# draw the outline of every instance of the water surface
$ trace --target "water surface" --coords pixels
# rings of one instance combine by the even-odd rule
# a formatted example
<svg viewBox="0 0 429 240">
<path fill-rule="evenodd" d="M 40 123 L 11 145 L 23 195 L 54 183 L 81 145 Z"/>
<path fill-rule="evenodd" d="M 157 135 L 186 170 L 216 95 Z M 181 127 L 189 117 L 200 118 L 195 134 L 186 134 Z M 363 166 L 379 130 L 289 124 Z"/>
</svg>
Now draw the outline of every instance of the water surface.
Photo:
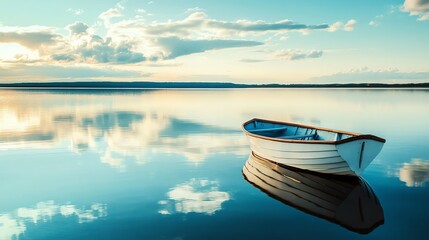
<svg viewBox="0 0 429 240">
<path fill-rule="evenodd" d="M 216 90 L 187 90 L 117 91 L 95 90 L 69 91 L 65 90 L 35 91 L 0 90 L 0 239 L 272 239 L 425 239 L 427 234 L 429 187 L 429 91 L 421 90 L 299 89 L 220 89 Z M 357 186 L 368 184 L 379 201 L 385 221 L 368 232 L 361 233 L 278 198 L 249 182 L 242 176 L 242 169 L 250 155 L 248 143 L 240 128 L 241 123 L 255 117 L 288 121 L 362 133 L 370 133 L 388 139 L 382 151 L 364 173 L 365 184 Z M 351 213 L 358 208 L 350 207 Z"/>
</svg>

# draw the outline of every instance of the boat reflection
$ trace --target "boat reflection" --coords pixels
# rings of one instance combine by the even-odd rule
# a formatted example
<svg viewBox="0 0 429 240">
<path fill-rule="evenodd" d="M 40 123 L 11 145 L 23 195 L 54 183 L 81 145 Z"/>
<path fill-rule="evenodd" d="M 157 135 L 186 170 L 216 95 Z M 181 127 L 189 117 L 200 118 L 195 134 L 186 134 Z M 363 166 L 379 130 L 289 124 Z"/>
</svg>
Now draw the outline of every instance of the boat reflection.
<svg viewBox="0 0 429 240">
<path fill-rule="evenodd" d="M 340 225 L 352 231 L 363 234 L 367 234 L 380 225 L 384 223 L 384 215 L 382 207 L 377 197 L 369 185 L 364 179 L 356 177 L 341 177 L 314 173 L 282 166 L 261 158 L 252 153 L 243 168 L 243 174 L 246 180 L 270 196 L 290 206 L 315 216 L 322 218 Z"/>
</svg>

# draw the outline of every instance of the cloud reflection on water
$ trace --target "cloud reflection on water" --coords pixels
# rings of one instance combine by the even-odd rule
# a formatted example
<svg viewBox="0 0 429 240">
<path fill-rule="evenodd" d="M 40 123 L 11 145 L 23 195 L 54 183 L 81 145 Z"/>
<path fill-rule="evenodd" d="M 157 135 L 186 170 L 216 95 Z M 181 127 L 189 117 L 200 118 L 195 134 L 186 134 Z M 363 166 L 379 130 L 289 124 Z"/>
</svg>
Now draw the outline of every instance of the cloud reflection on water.
<svg viewBox="0 0 429 240">
<path fill-rule="evenodd" d="M 219 190 L 219 183 L 216 181 L 212 181 L 205 179 L 197 179 L 193 178 L 190 181 L 177 185 L 167 193 L 168 200 L 161 200 L 159 203 L 163 208 L 158 212 L 162 214 L 185 213 L 201 213 L 211 215 L 220 210 L 223 202 L 230 200 L 230 194 Z"/>
<path fill-rule="evenodd" d="M 82 107 L 78 106 L 60 109 L 47 106 L 41 110 L 30 108 L 24 104 L 10 105 L 6 104 L 2 109 L 0 116 L 0 123 L 7 123 L 0 130 L 0 150 L 56 147 L 60 147 L 64 144 L 68 144 L 71 151 L 77 154 L 82 154 L 88 151 L 95 152 L 100 155 L 100 161 L 122 171 L 127 169 L 127 159 L 131 159 L 138 164 L 143 164 L 148 161 L 150 154 L 159 153 L 179 154 L 185 157 L 189 162 L 200 163 L 212 152 L 220 153 L 224 152 L 247 155 L 247 142 L 238 130 L 212 126 L 188 120 L 182 120 L 162 112 L 147 111 L 140 109 L 121 110 L 109 109 L 108 105 L 90 104 L 90 107 Z"/>
<path fill-rule="evenodd" d="M 422 187 L 426 184 L 425 183 L 429 181 L 429 160 L 419 159 L 414 159 L 409 163 L 403 163 L 403 165 L 399 170 L 399 177 L 402 182 L 405 182 L 407 187 Z"/>
<path fill-rule="evenodd" d="M 197 164 L 202 162 L 211 154 L 227 153 L 245 156 L 248 152 L 247 142 L 240 130 L 241 123 L 253 117 L 283 120 L 357 132 L 370 133 L 388 138 L 388 144 L 392 143 L 391 139 L 408 139 L 401 128 L 397 128 L 397 122 L 414 122 L 410 133 L 417 129 L 422 136 L 427 136 L 426 126 L 428 93 L 424 91 L 362 90 L 338 89 L 334 90 L 296 89 L 226 89 L 221 90 L 158 90 L 154 91 L 60 90 L 20 91 L 0 90 L 0 150 L 47 148 L 79 154 L 94 153 L 98 155 L 99 161 L 121 171 L 126 171 L 132 164 L 143 164 L 153 159 L 155 154 L 173 154 L 180 155 L 188 161 Z M 389 165 L 388 161 L 380 156 L 382 164 Z M 309 101 L 309 95 L 318 101 Z M 388 122 L 384 119 L 396 119 Z"/>
<path fill-rule="evenodd" d="M 53 216 L 72 217 L 76 217 L 79 224 L 88 223 L 107 216 L 107 208 L 105 204 L 95 203 L 88 208 L 78 208 L 74 205 L 70 204 L 59 205 L 54 203 L 51 199 L 50 201 L 46 201 L 37 203 L 34 208 L 19 208 L 12 212 L 3 214 L 0 214 L 0 239 L 5 240 L 14 239 L 18 239 L 21 234 L 24 234 L 27 229 L 27 225 L 32 224 L 36 225 L 42 222 L 52 221 Z"/>
</svg>

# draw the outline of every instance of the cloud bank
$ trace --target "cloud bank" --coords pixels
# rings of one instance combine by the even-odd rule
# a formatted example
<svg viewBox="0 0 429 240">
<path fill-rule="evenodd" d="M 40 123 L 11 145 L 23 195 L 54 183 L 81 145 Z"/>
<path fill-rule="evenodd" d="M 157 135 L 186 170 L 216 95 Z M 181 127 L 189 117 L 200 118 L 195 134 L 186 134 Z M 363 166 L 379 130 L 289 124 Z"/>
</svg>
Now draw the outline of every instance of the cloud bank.
<svg viewBox="0 0 429 240">
<path fill-rule="evenodd" d="M 371 70 L 367 68 L 363 68 L 361 69 L 357 69 L 351 70 L 347 72 L 341 72 L 330 75 L 315 77 L 308 80 L 312 83 L 386 83 L 384 82 L 393 83 L 404 83 L 411 82 L 409 83 L 429 82 L 429 72 L 402 72 L 398 70 L 394 69 L 389 69 Z"/>
<path fill-rule="evenodd" d="M 195 53 L 204 52 L 209 50 L 230 48 L 237 47 L 246 47 L 262 45 L 262 43 L 254 41 L 234 40 L 186 40 L 180 39 L 176 37 L 171 37 L 167 38 L 158 39 L 158 43 L 168 52 L 166 58 L 174 58 Z"/>
<path fill-rule="evenodd" d="M 4 27 L 0 26 L 0 43 L 17 43 L 28 48 L 32 49 L 36 49 L 41 47 L 47 45 L 53 44 L 61 40 L 61 35 L 55 34 L 53 28 L 37 26 L 23 27 Z"/>
<path fill-rule="evenodd" d="M 313 25 L 298 23 L 285 19 L 275 22 L 242 20 L 232 21 L 224 21 L 210 18 L 199 8 L 188 9 L 189 16 L 181 20 L 147 23 L 141 18 L 137 17 L 125 19 L 123 14 L 124 8 L 120 3 L 98 15 L 98 23 L 92 25 L 82 22 L 76 22 L 66 26 L 68 34 L 60 34 L 60 29 L 44 26 L 14 27 L 0 27 L 0 43 L 15 43 L 20 44 L 34 53 L 31 58 L 23 54 L 14 56 L 9 62 L 20 63 L 40 62 L 54 64 L 70 63 L 91 64 L 133 64 L 147 62 L 158 62 L 197 53 L 230 48 L 251 47 L 262 45 L 260 41 L 248 40 L 250 38 L 272 33 L 281 34 L 292 31 L 307 33 L 311 31 L 323 30 L 332 31 L 335 27 L 325 23 Z M 309 57 L 318 57 L 319 53 L 302 54 L 296 53 L 289 58 L 293 60 Z M 343 30 L 352 30 L 357 21 L 351 20 L 343 26 Z M 96 32 L 104 32 L 103 36 Z M 5 62 L 5 59 L 0 59 L 0 62 Z M 68 12 L 74 12 L 73 8 Z"/>
<path fill-rule="evenodd" d="M 151 76 L 151 74 L 132 71 L 120 70 L 104 67 L 100 68 L 79 66 L 74 67 L 52 66 L 48 65 L 44 66 L 34 65 L 35 66 L 20 65 L 13 68 L 13 70 L 0 68 L 0 77 L 4 80 L 17 81 L 21 81 L 24 79 L 33 79 L 40 80 L 41 78 L 50 79 L 63 80 L 65 81 L 79 79 L 86 79 L 86 80 L 106 78 L 145 78 Z M 64 58 L 68 58 L 70 56 L 56 55 L 57 61 L 59 61 Z"/>
<path fill-rule="evenodd" d="M 320 50 L 309 50 L 287 49 L 283 49 L 278 51 L 274 52 L 271 59 L 257 59 L 249 58 L 241 59 L 240 62 L 247 63 L 258 63 L 272 61 L 294 61 L 306 59 L 317 58 L 323 57 L 322 56 L 324 52 Z"/>
</svg>

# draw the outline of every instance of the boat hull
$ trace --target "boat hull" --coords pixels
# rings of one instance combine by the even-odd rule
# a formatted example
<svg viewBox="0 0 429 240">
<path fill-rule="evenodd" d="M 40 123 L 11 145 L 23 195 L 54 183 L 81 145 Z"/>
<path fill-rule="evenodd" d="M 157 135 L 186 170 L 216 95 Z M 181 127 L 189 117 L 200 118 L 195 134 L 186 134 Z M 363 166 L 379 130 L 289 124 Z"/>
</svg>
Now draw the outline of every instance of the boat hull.
<svg viewBox="0 0 429 240">
<path fill-rule="evenodd" d="M 257 155 L 268 160 L 276 162 L 284 165 L 316 172 L 331 174 L 341 175 L 360 176 L 363 171 L 381 150 L 384 143 L 370 139 L 359 139 L 338 144 L 332 143 L 306 143 L 301 141 L 291 142 L 274 141 L 264 138 L 247 134 L 249 141 L 251 150 Z"/>
</svg>

